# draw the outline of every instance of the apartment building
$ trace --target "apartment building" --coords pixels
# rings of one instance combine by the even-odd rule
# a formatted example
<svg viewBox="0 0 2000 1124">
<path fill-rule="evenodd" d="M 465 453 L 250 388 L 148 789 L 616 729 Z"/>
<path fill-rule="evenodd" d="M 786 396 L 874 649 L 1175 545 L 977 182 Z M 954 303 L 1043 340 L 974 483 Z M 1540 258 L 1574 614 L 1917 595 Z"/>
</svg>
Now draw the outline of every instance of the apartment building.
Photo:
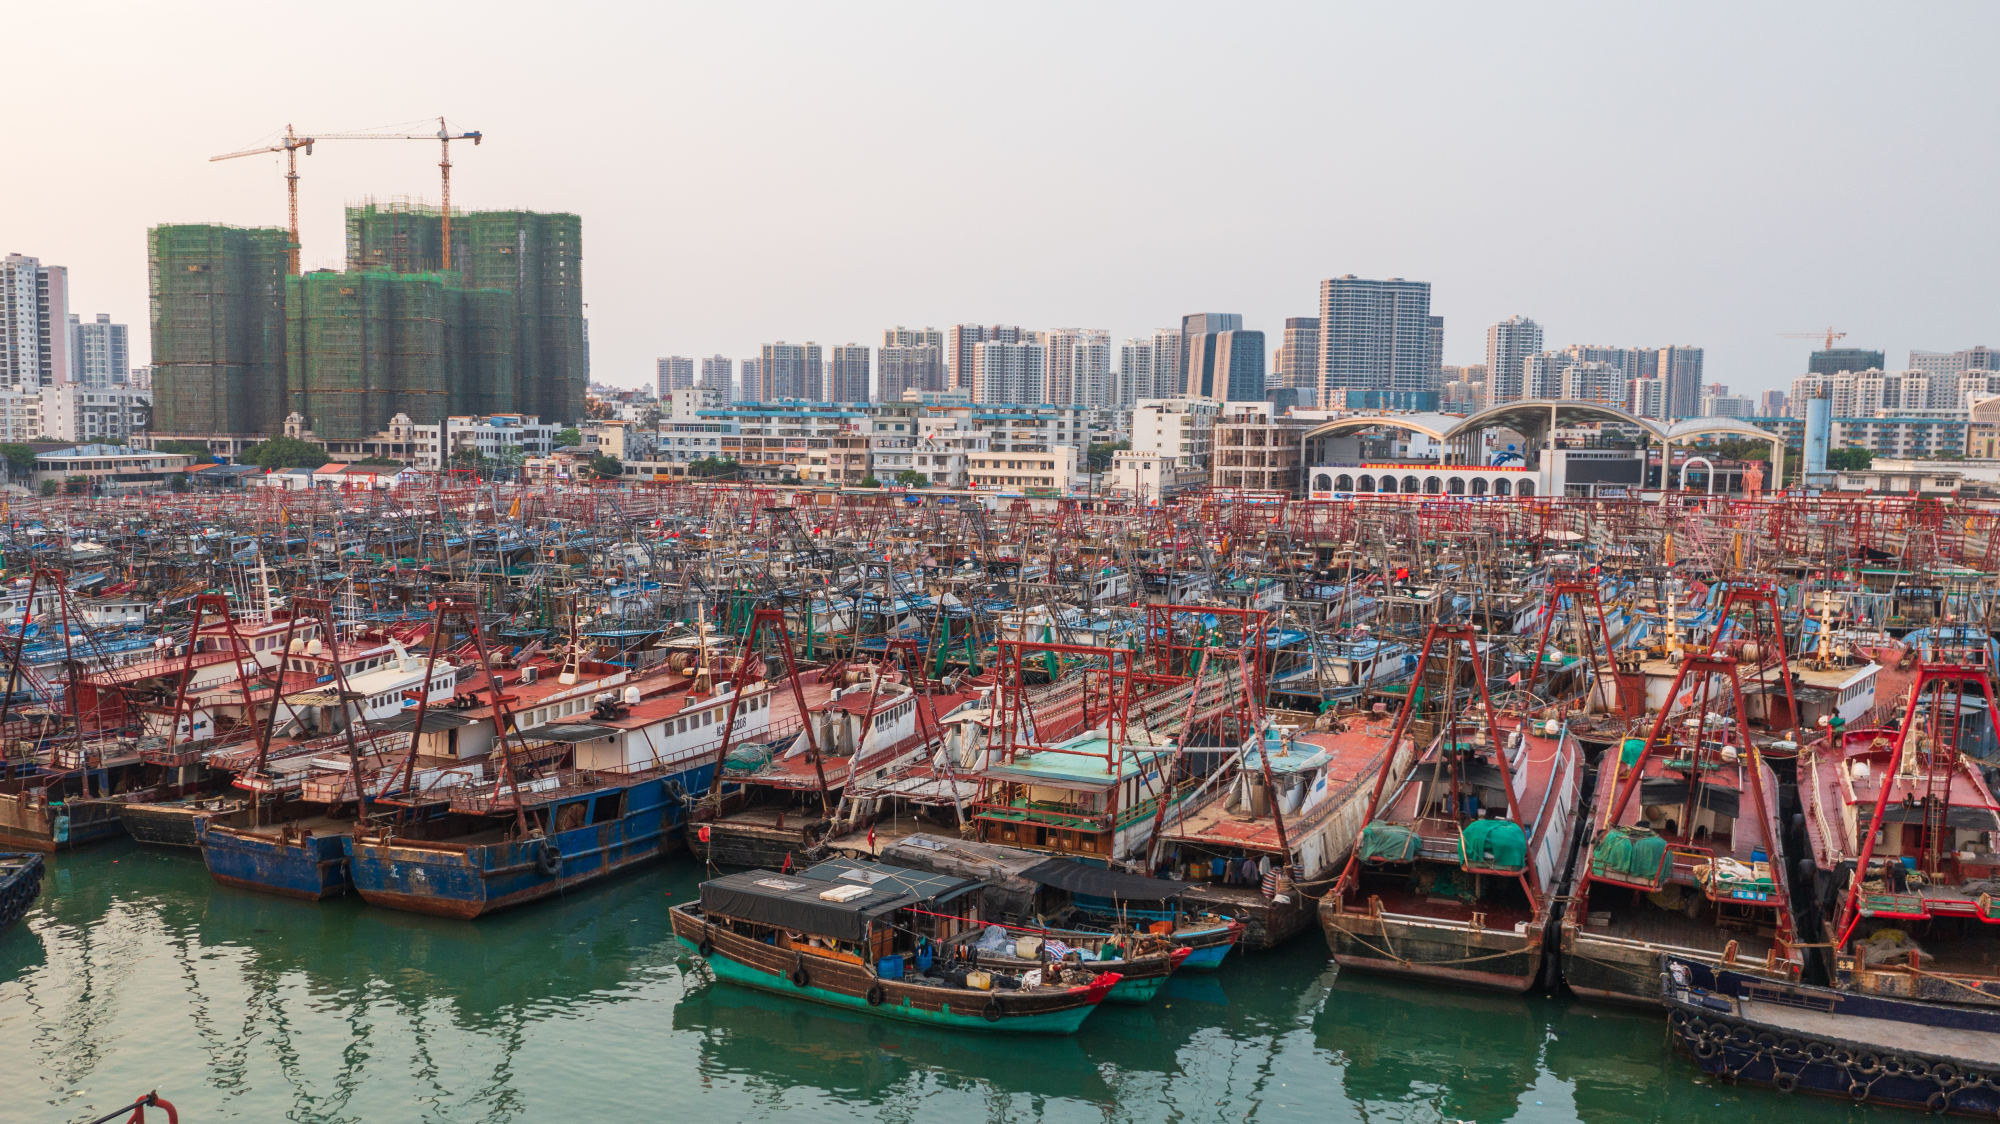
<svg viewBox="0 0 2000 1124">
<path fill-rule="evenodd" d="M 1275 415 L 1273 404 L 1264 402 L 1228 402 L 1214 419 L 1209 477 L 1213 486 L 1296 494 L 1301 486 L 1301 459 L 1304 434 L 1314 423 L 1301 418 Z"/>
<path fill-rule="evenodd" d="M 1177 397 L 1140 400 L 1133 411 L 1131 450 L 1171 459 L 1180 467 L 1209 469 L 1215 420 L 1222 411 L 1223 403 L 1214 398 Z"/>
</svg>

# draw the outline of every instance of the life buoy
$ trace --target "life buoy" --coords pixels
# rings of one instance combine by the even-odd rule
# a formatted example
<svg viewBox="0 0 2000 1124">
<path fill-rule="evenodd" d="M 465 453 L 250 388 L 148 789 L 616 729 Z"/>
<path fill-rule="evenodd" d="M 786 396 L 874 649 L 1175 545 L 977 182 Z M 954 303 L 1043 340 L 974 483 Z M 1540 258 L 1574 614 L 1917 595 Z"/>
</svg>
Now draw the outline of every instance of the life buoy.
<svg viewBox="0 0 2000 1124">
<path fill-rule="evenodd" d="M 714 943 L 711 937 L 705 934 L 697 949 L 699 955 L 705 958 L 711 957 L 714 952 Z"/>
<path fill-rule="evenodd" d="M 866 993 L 865 997 L 869 1006 L 881 1006 L 886 998 L 886 993 L 883 987 L 878 983 L 871 986 Z"/>
<path fill-rule="evenodd" d="M 711 838 L 711 830 L 709 824 L 703 824 L 699 826 L 697 834 L 699 842 L 706 844 L 710 842 Z"/>
<path fill-rule="evenodd" d="M 558 848 L 552 840 L 544 839 L 539 842 L 535 860 L 538 870 L 545 875 L 554 876 L 560 874 L 562 867 L 562 857 Z"/>
<path fill-rule="evenodd" d="M 795 967 L 789 977 L 791 982 L 798 988 L 804 988 L 808 985 L 810 978 L 805 966 L 802 953 L 795 961 Z"/>
<path fill-rule="evenodd" d="M 1773 1085 L 1779 1092 L 1790 1093 L 1796 1090 L 1799 1080 L 1797 1074 L 1779 1071 L 1773 1076 Z"/>
<path fill-rule="evenodd" d="M 1941 1114 L 1949 1110 L 1951 1098 L 1949 1093 L 1941 1090 L 1932 1093 L 1925 1102 L 1926 1109 L 1933 1114 Z"/>
<path fill-rule="evenodd" d="M 1003 1016 L 1003 1007 L 997 995 L 990 997 L 982 1010 L 982 1015 L 987 1022 L 998 1022 Z"/>
</svg>

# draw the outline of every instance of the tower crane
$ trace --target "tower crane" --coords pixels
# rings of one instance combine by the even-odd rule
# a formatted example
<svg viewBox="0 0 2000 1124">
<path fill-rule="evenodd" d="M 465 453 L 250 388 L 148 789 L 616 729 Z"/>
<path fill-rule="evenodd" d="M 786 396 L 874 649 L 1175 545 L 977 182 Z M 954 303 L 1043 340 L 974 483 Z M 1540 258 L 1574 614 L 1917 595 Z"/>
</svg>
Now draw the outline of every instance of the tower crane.
<svg viewBox="0 0 2000 1124">
<path fill-rule="evenodd" d="M 443 117 L 438 117 L 439 127 L 437 133 L 322 133 L 309 136 L 300 136 L 289 123 L 279 143 L 211 157 L 213 162 L 272 152 L 284 152 L 287 158 L 288 234 L 287 273 L 298 275 L 300 258 L 297 156 L 300 150 L 311 156 L 315 142 L 329 140 L 435 140 L 441 143 L 442 203 L 442 268 L 450 268 L 451 258 L 450 176 L 451 165 L 449 144 L 454 140 L 470 139 L 477 146 L 484 135 L 479 131 L 452 132 Z"/>
<path fill-rule="evenodd" d="M 1831 351 L 1835 342 L 1846 337 L 1848 333 L 1836 331 L 1830 327 L 1823 332 L 1793 333 L 1779 333 L 1780 338 L 1801 339 L 1819 339 L 1824 338 L 1824 349 Z"/>
<path fill-rule="evenodd" d="M 287 251 L 287 275 L 297 275 L 299 271 L 300 238 L 298 216 L 298 175 L 296 165 L 297 153 L 302 149 L 310 156 L 316 138 L 297 136 L 293 127 L 288 123 L 282 140 L 276 144 L 211 157 L 210 162 L 266 153 L 283 151 L 286 155 L 287 165 L 286 179 L 288 196 L 289 236 Z"/>
<path fill-rule="evenodd" d="M 413 133 L 378 133 L 322 134 L 315 139 L 330 140 L 437 140 L 441 146 L 442 216 L 442 255 L 441 268 L 451 269 L 451 227 L 450 174 L 452 165 L 450 157 L 450 143 L 455 140 L 470 140 L 477 146 L 484 136 L 478 131 L 452 132 L 444 117 L 437 118 L 439 127 L 435 134 Z"/>
</svg>

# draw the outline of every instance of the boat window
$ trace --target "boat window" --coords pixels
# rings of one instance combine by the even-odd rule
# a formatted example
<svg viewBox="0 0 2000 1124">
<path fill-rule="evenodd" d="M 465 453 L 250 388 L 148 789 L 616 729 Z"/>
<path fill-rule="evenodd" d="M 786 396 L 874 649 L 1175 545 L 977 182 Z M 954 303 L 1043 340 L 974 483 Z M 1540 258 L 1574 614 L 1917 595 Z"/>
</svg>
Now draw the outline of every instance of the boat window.
<svg viewBox="0 0 2000 1124">
<path fill-rule="evenodd" d="M 593 824 L 607 823 L 619 819 L 622 813 L 624 790 L 620 790 L 600 795 L 594 803 L 591 820 Z"/>
</svg>

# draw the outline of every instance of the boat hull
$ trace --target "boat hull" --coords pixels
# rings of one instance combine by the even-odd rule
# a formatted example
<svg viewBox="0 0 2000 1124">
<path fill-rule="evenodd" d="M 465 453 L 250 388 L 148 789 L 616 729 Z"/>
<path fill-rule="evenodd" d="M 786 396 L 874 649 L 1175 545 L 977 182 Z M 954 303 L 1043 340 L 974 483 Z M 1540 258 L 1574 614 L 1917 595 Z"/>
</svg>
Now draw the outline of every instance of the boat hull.
<svg viewBox="0 0 2000 1124">
<path fill-rule="evenodd" d="M 550 837 L 468 845 L 410 839 L 363 838 L 350 844 L 350 872 L 357 892 L 371 905 L 468 920 L 572 890 L 664 858 L 680 847 L 682 808 L 669 794 L 671 778 L 658 778 L 630 785 L 620 818 L 556 833 Z M 689 773 L 678 777 L 688 791 L 707 783 Z M 560 856 L 553 864 L 543 856 L 550 847 Z"/>
<path fill-rule="evenodd" d="M 232 810 L 208 810 L 186 804 L 169 802 L 157 804 L 128 804 L 120 816 L 125 830 L 137 842 L 148 845 L 200 849 L 200 835 L 203 824 L 234 827 L 248 826 L 249 810 L 247 806 Z"/>
<path fill-rule="evenodd" d="M 351 889 L 346 834 L 324 834 L 289 839 L 204 823 L 200 828 L 201 850 L 211 876 L 223 885 L 303 900 L 319 900 L 344 894 Z"/>
<path fill-rule="evenodd" d="M 1792 985 L 1773 985 L 1669 958 L 1660 983 L 1672 1040 L 1705 1073 L 1720 1080 L 1838 1098 L 1852 1103 L 1883 1104 L 1932 1112 L 1993 1118 L 2000 1110 L 2000 1066 L 1992 1065 L 1990 1049 L 1981 1057 L 1966 1057 L 1953 1046 L 1992 1035 L 1991 1014 L 1920 1009 L 1922 1005 L 1867 999 L 1844 1001 L 1826 989 Z M 1778 1012 L 1777 1022 L 1745 1014 L 1768 1009 Z"/>
<path fill-rule="evenodd" d="M 1341 967 L 1406 978 L 1455 983 L 1510 993 L 1523 993 L 1535 986 L 1542 972 L 1544 950 L 1541 930 L 1531 927 L 1528 932 L 1497 931 L 1458 923 L 1334 911 L 1323 906 L 1322 921 L 1330 951 Z"/>
<path fill-rule="evenodd" d="M 0 932 L 4 932 L 23 917 L 38 895 L 46 862 L 39 853 L 18 853 L 0 853 Z"/>
<path fill-rule="evenodd" d="M 111 801 L 84 801 L 71 804 L 30 804 L 17 798 L 0 799 L 0 848 L 23 849 L 46 853 L 69 850 L 114 838 L 126 832 L 119 813 L 124 805 Z"/>
<path fill-rule="evenodd" d="M 1560 962 L 1565 984 L 1580 997 L 1594 1001 L 1654 1008 L 1661 1006 L 1658 967 L 1663 953 L 1716 968 L 1725 967 L 1720 953 L 1632 940 L 1596 938 L 1573 933 L 1566 924 Z M 1794 978 L 1781 961 L 1779 971 L 1765 971 L 1762 966 L 1739 963 L 1726 966 L 1732 971 L 1778 983 L 1792 982 Z"/>
</svg>

